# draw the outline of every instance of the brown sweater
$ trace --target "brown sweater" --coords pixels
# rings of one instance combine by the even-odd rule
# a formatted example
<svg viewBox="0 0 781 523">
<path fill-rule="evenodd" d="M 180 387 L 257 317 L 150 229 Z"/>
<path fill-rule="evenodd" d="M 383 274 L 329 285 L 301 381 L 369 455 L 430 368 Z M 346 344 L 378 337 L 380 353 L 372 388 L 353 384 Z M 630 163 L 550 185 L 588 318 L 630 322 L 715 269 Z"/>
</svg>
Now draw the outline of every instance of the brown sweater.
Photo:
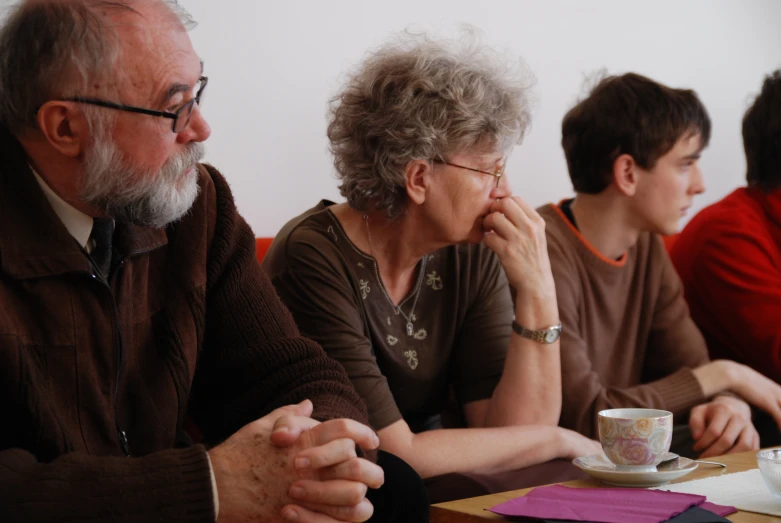
<svg viewBox="0 0 781 523">
<path fill-rule="evenodd" d="M 590 246 L 556 206 L 548 205 L 537 210 L 547 223 L 547 240 L 563 330 L 561 340 L 563 403 L 560 424 L 590 437 L 597 437 L 597 414 L 602 408 L 643 407 L 669 410 L 678 415 L 685 414 L 694 406 L 704 401 L 703 393 L 691 369 L 708 362 L 707 349 L 701 334 L 691 319 L 683 297 L 681 283 L 658 236 L 646 232 L 618 261 L 607 259 Z"/>
<path fill-rule="evenodd" d="M 379 431 L 403 418 L 415 433 L 439 427 L 438 414 L 446 407 L 451 387 L 459 404 L 490 398 L 501 376 L 509 337 L 513 309 L 507 280 L 497 257 L 482 245 L 462 245 L 443 248 L 425 257 L 418 265 L 418 281 L 411 292 L 401 303 L 401 313 L 396 313 L 379 278 L 374 258 L 354 246 L 329 208 L 331 202 L 323 201 L 315 207 L 289 222 L 278 234 L 263 263 L 280 295 L 290 309 L 303 333 L 320 343 L 327 352 L 343 364 L 361 396 L 366 400 L 371 424 Z M 414 329 L 408 333 L 406 315 L 412 319 Z"/>
<path fill-rule="evenodd" d="M 277 407 L 312 398 L 317 419 L 348 417 L 367 422 L 365 407 L 341 367 L 312 342 L 301 336 L 255 259 L 253 232 L 237 212 L 227 183 L 213 167 L 201 167 L 200 194 L 191 211 L 179 222 L 162 231 L 118 223 L 114 239 L 114 264 L 107 284 L 94 270 L 87 255 L 60 222 L 31 173 L 19 144 L 6 133 L 0 133 L 0 384 L 3 400 L 3 428 L 0 432 L 0 519 L 11 521 L 136 521 L 213 522 L 213 499 L 206 451 L 203 445 L 182 446 L 182 425 L 188 414 L 200 428 L 207 443 L 218 443 L 247 423 Z"/>
</svg>

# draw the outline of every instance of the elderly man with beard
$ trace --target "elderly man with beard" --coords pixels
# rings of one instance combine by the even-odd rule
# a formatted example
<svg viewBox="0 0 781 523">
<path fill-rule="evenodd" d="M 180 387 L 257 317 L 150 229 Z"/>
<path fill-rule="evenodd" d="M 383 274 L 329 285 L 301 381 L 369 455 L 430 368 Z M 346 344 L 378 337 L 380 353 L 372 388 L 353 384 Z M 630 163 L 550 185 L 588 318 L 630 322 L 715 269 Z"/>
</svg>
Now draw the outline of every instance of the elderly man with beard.
<svg viewBox="0 0 781 523">
<path fill-rule="evenodd" d="M 0 433 L 0 501 L 4 519 L 19 521 L 366 521 L 374 509 L 367 496 L 382 500 L 384 473 L 381 467 L 359 455 L 378 446 L 377 436 L 366 425 L 366 409 L 340 366 L 311 341 L 302 337 L 255 260 L 253 233 L 236 210 L 227 182 L 213 167 L 199 164 L 210 129 L 198 107 L 207 81 L 185 28 L 192 22 L 176 2 L 159 0 L 25 0 L 14 7 L 0 30 L 0 382 L 4 403 L 4 428 Z M 182 428 L 189 417 L 199 428 L 205 445 L 191 443 Z"/>
</svg>

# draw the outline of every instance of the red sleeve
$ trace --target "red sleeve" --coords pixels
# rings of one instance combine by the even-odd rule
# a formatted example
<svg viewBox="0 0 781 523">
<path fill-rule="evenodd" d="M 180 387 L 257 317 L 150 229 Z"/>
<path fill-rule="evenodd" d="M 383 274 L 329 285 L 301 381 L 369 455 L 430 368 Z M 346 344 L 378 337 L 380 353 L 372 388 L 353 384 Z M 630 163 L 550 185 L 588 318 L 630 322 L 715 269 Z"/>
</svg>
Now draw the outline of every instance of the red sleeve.
<svg viewBox="0 0 781 523">
<path fill-rule="evenodd" d="M 706 335 L 709 343 L 718 345 L 730 353 L 734 359 L 745 363 L 777 381 L 781 381 L 781 329 L 778 324 L 781 317 L 781 271 L 778 264 L 779 250 L 764 225 L 753 221 L 748 223 L 738 221 L 733 218 L 727 223 L 711 223 L 709 228 L 718 227 L 722 231 L 704 242 L 692 263 L 692 269 L 686 283 L 686 295 L 695 321 Z"/>
</svg>

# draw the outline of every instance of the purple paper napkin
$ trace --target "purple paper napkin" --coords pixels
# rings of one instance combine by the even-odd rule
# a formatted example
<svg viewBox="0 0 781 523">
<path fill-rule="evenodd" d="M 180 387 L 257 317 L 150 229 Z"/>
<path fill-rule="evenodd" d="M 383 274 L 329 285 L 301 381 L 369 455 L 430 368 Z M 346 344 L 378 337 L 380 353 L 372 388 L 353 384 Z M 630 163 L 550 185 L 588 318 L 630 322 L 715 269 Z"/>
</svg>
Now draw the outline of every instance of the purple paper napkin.
<svg viewBox="0 0 781 523">
<path fill-rule="evenodd" d="M 556 519 L 608 523 L 623 523 L 630 521 L 637 523 L 660 523 L 673 517 L 696 505 L 701 505 L 706 501 L 704 496 L 663 491 L 625 488 L 608 489 L 604 488 L 575 488 L 556 485 L 534 489 L 526 495 L 488 509 L 495 513 L 506 516 L 519 516 L 543 519 Z M 717 514 L 717 510 L 705 507 Z"/>
</svg>

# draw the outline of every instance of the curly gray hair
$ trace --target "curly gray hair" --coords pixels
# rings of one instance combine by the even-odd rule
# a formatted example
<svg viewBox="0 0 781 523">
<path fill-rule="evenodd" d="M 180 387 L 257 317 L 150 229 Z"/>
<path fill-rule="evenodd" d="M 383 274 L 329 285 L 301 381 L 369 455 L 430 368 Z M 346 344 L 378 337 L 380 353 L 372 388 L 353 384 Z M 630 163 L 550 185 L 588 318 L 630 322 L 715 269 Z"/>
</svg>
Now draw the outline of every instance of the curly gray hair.
<svg viewBox="0 0 781 523">
<path fill-rule="evenodd" d="M 531 120 L 529 93 L 533 77 L 520 58 L 502 54 L 481 44 L 472 30 L 458 39 L 434 39 L 423 34 L 402 33 L 370 54 L 349 78 L 343 90 L 330 101 L 328 135 L 342 194 L 353 208 L 363 211 L 373 209 L 384 211 L 391 220 L 403 213 L 407 203 L 404 170 L 409 161 L 443 159 L 449 154 L 474 148 L 485 150 L 506 150 L 521 142 Z"/>
<path fill-rule="evenodd" d="M 114 66 L 120 53 L 116 31 L 101 13 L 110 8 L 138 13 L 132 6 L 143 0 L 23 0 L 11 8 L 0 30 L 0 121 L 15 133 L 36 126 L 36 114 L 41 105 L 57 96 L 67 97 L 82 94 L 89 84 L 115 72 Z M 195 22 L 176 0 L 145 0 L 162 4 L 188 29 L 194 28 Z M 110 118 L 110 113 L 84 107 L 91 123 L 98 119 L 105 124 Z"/>
</svg>

